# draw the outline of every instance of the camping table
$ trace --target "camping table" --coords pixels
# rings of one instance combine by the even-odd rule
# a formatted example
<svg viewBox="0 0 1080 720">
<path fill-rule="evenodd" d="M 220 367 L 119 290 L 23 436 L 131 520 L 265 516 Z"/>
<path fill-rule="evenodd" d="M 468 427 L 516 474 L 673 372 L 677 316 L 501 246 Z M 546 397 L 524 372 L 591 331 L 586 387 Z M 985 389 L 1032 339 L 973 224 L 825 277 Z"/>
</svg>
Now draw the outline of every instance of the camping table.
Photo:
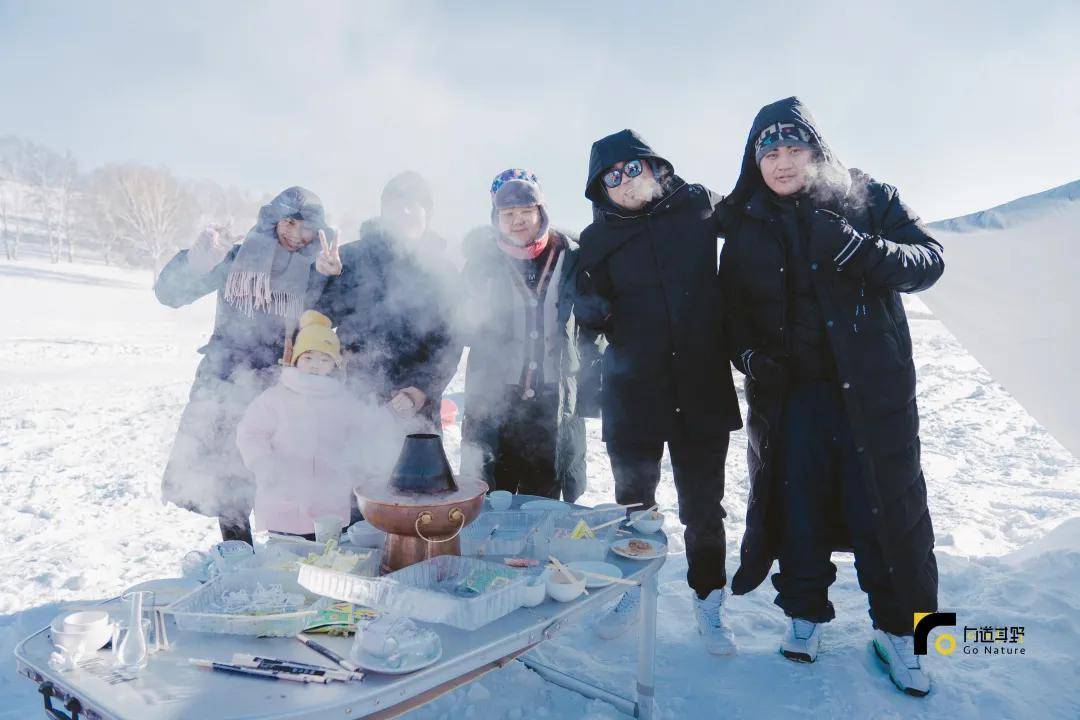
<svg viewBox="0 0 1080 720">
<path fill-rule="evenodd" d="M 636 698 L 625 698 L 582 679 L 579 667 L 572 676 L 526 655 L 530 649 L 556 636 L 568 624 L 585 615 L 599 613 L 601 605 L 623 593 L 627 587 L 616 583 L 590 592 L 567 604 L 548 599 L 536 608 L 521 608 L 473 632 L 435 625 L 443 646 L 443 656 L 433 665 L 405 676 L 367 674 L 363 681 L 314 685 L 241 677 L 197 668 L 186 663 L 189 656 L 228 661 L 235 652 L 329 664 L 326 660 L 291 638 L 266 638 L 181 632 L 169 621 L 170 650 L 152 654 L 149 665 L 138 679 L 111 685 L 83 668 L 61 674 L 47 665 L 53 649 L 46 627 L 17 644 L 15 651 L 19 673 L 39 684 L 49 718 L 127 720 L 232 719 L 291 720 L 337 718 L 393 718 L 518 659 L 549 681 L 589 697 L 603 699 L 628 715 L 648 719 L 653 717 L 657 590 L 657 575 L 665 558 L 648 561 L 627 560 L 609 552 L 606 561 L 620 566 L 625 576 L 642 582 Z M 319 635 L 317 640 L 346 656 L 352 639 Z M 105 607 L 115 607 L 120 601 L 113 599 Z M 515 506 L 529 497 L 515 497 Z M 645 537 L 661 539 L 662 533 Z"/>
</svg>

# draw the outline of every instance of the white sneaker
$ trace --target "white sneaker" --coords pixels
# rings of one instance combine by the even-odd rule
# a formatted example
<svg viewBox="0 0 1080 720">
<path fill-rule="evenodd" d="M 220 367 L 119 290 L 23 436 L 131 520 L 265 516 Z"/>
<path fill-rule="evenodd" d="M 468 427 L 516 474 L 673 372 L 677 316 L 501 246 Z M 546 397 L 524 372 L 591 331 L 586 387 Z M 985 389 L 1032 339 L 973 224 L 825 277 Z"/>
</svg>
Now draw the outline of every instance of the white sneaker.
<svg viewBox="0 0 1080 720">
<path fill-rule="evenodd" d="M 889 675 L 896 687 L 905 693 L 917 697 L 927 696 L 931 688 L 930 676 L 921 668 L 921 658 L 914 654 L 914 644 L 913 637 L 892 635 L 879 629 L 874 629 L 873 647 L 878 657 L 888 668 Z"/>
<path fill-rule="evenodd" d="M 811 663 L 815 661 L 818 653 L 822 628 L 822 624 L 798 618 L 793 618 L 782 642 L 780 649 L 781 654 L 787 658 L 796 662 Z"/>
<path fill-rule="evenodd" d="M 609 640 L 620 636 L 636 623 L 639 615 L 638 610 L 641 598 L 641 589 L 639 585 L 626 592 L 612 610 L 596 624 L 595 631 L 599 638 Z"/>
<path fill-rule="evenodd" d="M 737 653 L 737 648 L 732 631 L 726 624 L 723 617 L 723 603 L 727 595 L 725 587 L 713 590 L 705 599 L 694 597 L 695 611 L 699 633 L 703 636 L 706 648 L 711 655 L 729 655 Z"/>
</svg>

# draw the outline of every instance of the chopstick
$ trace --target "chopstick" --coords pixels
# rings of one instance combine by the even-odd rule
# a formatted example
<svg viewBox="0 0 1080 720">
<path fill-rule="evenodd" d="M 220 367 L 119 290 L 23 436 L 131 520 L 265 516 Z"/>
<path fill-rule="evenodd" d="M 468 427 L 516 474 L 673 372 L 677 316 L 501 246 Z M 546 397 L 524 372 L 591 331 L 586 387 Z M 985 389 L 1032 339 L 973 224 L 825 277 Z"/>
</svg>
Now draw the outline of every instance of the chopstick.
<svg viewBox="0 0 1080 720">
<path fill-rule="evenodd" d="M 571 513 L 572 517 L 581 517 L 597 513 L 613 511 L 616 507 L 624 509 L 628 509 L 642 506 L 644 503 L 639 502 L 626 505 L 618 505 L 601 508 L 595 508 L 588 510 Z"/>
<path fill-rule="evenodd" d="M 330 660 L 346 670 L 355 673 L 359 673 L 363 671 L 356 665 L 332 650 L 315 641 L 303 636 L 301 632 L 293 636 L 298 640 L 317 653 Z"/>
<path fill-rule="evenodd" d="M 646 515 L 651 512 L 658 509 L 658 504 L 654 504 L 654 505 L 644 511 L 640 511 L 640 515 L 636 519 L 634 518 L 629 519 L 628 524 L 635 525 L 639 521 L 646 518 Z"/>
<path fill-rule="evenodd" d="M 612 525 L 622 522 L 627 519 L 623 516 L 601 524 L 597 526 L 588 528 L 594 532 Z"/>
<path fill-rule="evenodd" d="M 355 679 L 362 680 L 363 674 L 344 670 L 334 666 L 334 668 L 295 661 L 263 657 L 240 653 L 233 653 L 232 664 L 249 668 L 318 676 L 325 676 L 330 680 L 347 681 Z"/>
<path fill-rule="evenodd" d="M 575 581 L 576 579 L 574 572 L 568 568 L 555 557 L 553 555 L 549 555 L 549 559 L 556 567 L 557 571 L 565 577 L 569 581 Z M 588 590 L 583 588 L 583 594 L 589 595 Z"/>
<path fill-rule="evenodd" d="M 604 574 L 578 569 L 574 569 L 569 571 L 587 576 L 606 580 L 614 583 L 626 585 L 639 585 L 640 583 L 636 581 L 623 578 L 619 578 Z"/>
<path fill-rule="evenodd" d="M 189 663 L 196 666 L 216 671 L 264 678 L 274 680 L 285 680 L 303 683 L 316 683 L 327 684 L 328 678 L 319 676 L 245 667 L 238 665 L 194 658 L 189 658 Z"/>
</svg>

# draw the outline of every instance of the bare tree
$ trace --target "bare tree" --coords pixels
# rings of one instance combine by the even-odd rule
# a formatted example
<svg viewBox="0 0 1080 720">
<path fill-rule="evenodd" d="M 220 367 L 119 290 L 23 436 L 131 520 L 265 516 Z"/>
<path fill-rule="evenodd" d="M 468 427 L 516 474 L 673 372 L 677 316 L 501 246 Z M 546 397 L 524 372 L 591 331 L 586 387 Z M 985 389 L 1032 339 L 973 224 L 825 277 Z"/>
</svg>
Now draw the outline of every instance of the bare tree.
<svg viewBox="0 0 1080 720">
<path fill-rule="evenodd" d="M 25 169 L 33 192 L 33 200 L 42 217 L 48 242 L 50 260 L 54 263 L 59 263 L 65 247 L 69 262 L 73 260 L 73 240 L 71 232 L 71 216 L 74 187 L 77 176 L 77 164 L 70 152 L 62 156 L 43 146 L 26 142 L 27 165 Z"/>
<path fill-rule="evenodd" d="M 0 228 L 3 234 L 6 258 L 10 260 L 17 260 L 19 256 L 28 197 L 25 188 L 27 161 L 27 142 L 16 136 L 4 136 L 0 141 L 0 179 L 6 182 L 0 182 Z"/>
<path fill-rule="evenodd" d="M 88 178 L 85 190 L 80 196 L 78 204 L 79 213 L 85 220 L 88 229 L 99 241 L 104 263 L 110 266 L 115 260 L 115 254 L 123 250 L 123 245 L 128 239 L 123 232 L 118 214 L 118 209 L 113 186 L 113 174 L 107 169 L 99 169 Z"/>
<path fill-rule="evenodd" d="M 15 205 L 17 193 L 15 192 L 14 183 L 0 181 L 0 232 L 3 236 L 6 260 L 17 260 L 21 233 L 21 218 L 18 217 Z M 12 234 L 11 227 L 13 223 L 17 230 Z"/>
<path fill-rule="evenodd" d="M 196 227 L 200 228 L 209 225 L 225 227 L 242 236 L 254 221 L 263 203 L 253 194 L 232 186 L 223 187 L 211 180 L 195 180 L 188 185 L 197 210 Z"/>
<path fill-rule="evenodd" d="M 101 171 L 105 178 L 100 192 L 104 193 L 103 201 L 108 203 L 108 211 L 115 217 L 119 235 L 131 241 L 135 248 L 142 252 L 151 264 L 155 278 L 167 256 L 177 249 L 179 239 L 191 233 L 194 226 L 194 209 L 192 199 L 187 189 L 165 169 L 134 165 L 108 166 Z"/>
</svg>

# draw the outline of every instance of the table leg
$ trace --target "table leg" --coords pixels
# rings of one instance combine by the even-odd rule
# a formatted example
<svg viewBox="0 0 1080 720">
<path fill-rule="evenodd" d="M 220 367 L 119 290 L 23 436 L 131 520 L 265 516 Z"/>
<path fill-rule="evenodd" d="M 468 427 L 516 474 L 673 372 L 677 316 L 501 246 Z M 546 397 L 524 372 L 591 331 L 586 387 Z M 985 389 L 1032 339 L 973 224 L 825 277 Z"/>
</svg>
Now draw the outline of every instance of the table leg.
<svg viewBox="0 0 1080 720">
<path fill-rule="evenodd" d="M 657 574 L 654 573 L 642 582 L 641 591 L 640 620 L 638 654 L 637 689 L 637 710 L 636 717 L 646 720 L 650 720 L 654 717 L 655 687 L 655 656 L 658 590 Z"/>
</svg>

